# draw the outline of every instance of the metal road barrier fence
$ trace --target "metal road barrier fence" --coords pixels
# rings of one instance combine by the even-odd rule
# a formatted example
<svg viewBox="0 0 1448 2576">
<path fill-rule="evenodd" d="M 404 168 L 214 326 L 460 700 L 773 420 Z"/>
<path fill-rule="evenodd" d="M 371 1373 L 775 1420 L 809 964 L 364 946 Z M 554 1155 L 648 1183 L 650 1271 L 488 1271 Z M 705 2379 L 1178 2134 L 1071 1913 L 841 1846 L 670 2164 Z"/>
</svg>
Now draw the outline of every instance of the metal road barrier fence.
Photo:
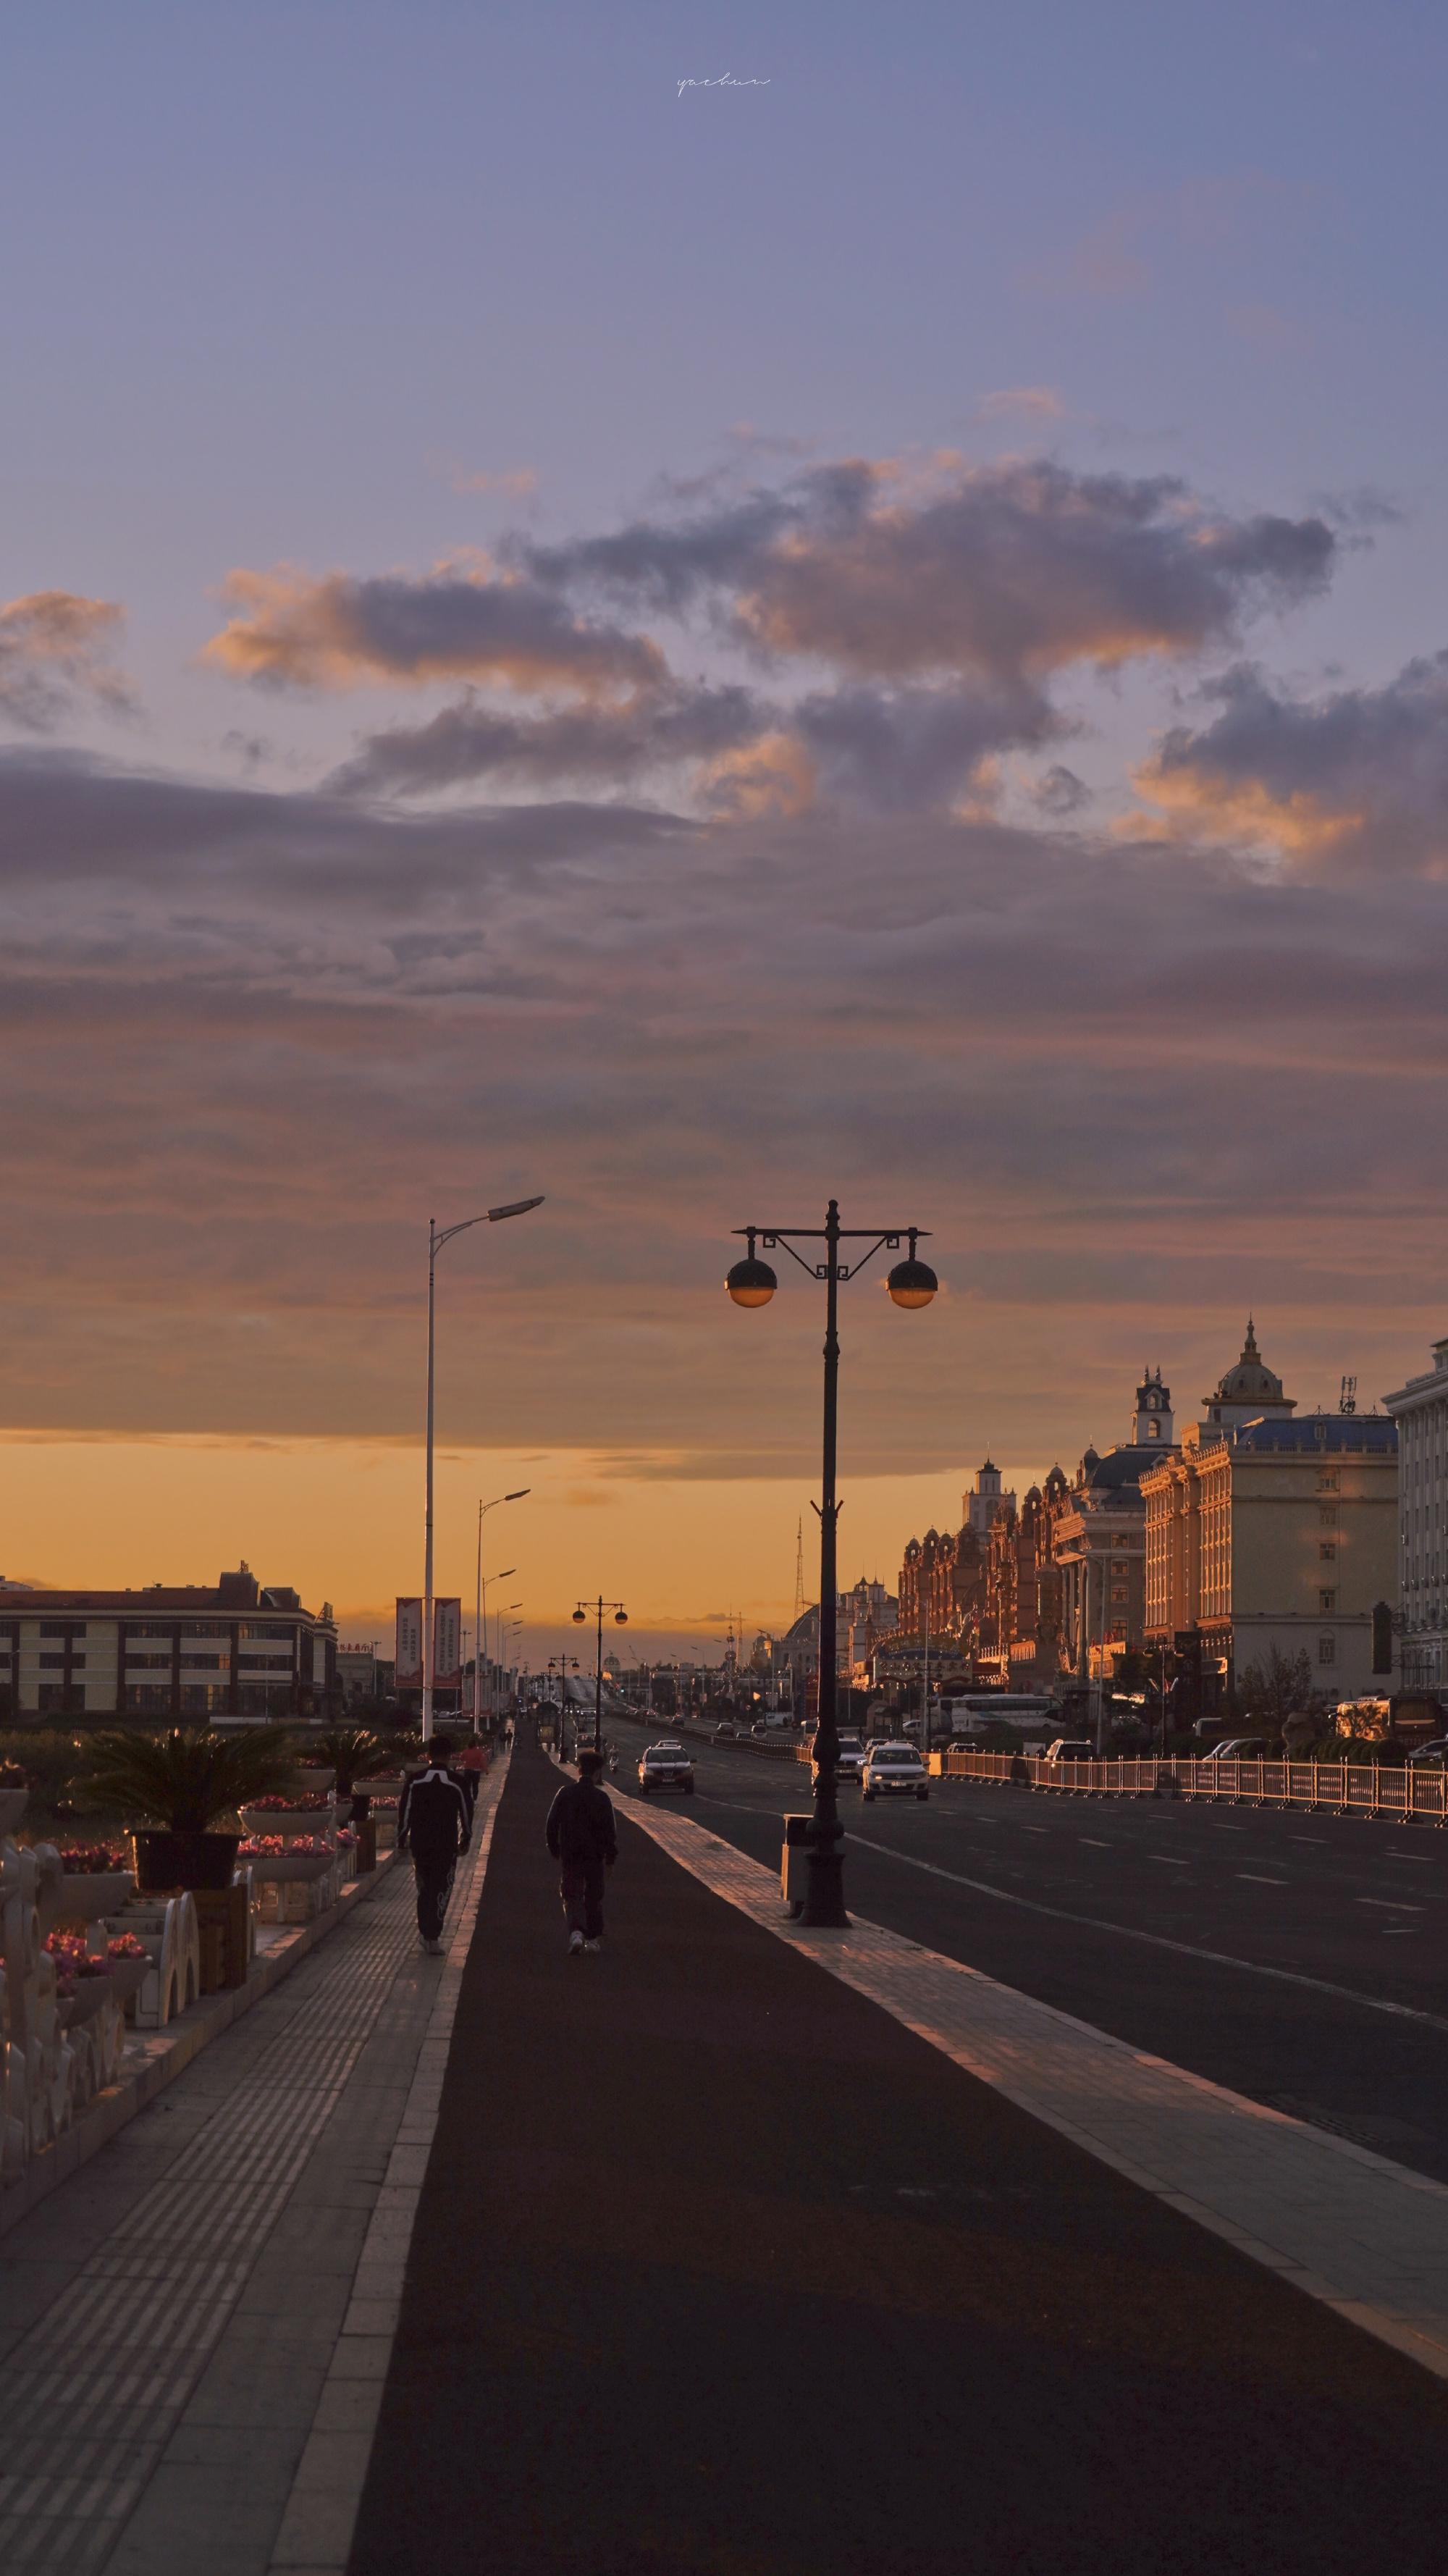
<svg viewBox="0 0 1448 2576">
<path fill-rule="evenodd" d="M 1264 1760 L 1121 1759 L 1049 1762 L 1039 1755 L 979 1753 L 952 1749 L 932 1758 L 931 1768 L 944 1776 L 1065 1793 L 1116 1797 L 1175 1796 L 1426 1819 L 1448 1823 L 1448 1773 L 1429 1767 Z"/>
</svg>

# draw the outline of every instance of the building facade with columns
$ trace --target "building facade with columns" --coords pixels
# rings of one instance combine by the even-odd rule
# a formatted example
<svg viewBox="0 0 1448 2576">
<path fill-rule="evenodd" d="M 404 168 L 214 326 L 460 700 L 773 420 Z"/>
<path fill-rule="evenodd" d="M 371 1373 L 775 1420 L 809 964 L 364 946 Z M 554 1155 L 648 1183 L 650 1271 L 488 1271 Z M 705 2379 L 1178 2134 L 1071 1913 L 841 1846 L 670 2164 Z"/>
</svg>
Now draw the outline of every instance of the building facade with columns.
<svg viewBox="0 0 1448 2576">
<path fill-rule="evenodd" d="M 1396 1424 L 1399 1437 L 1398 1575 L 1401 1610 L 1401 1660 L 1404 1687 L 1437 1691 L 1448 1685 L 1448 1340 L 1433 1343 L 1431 1371 L 1412 1378 L 1384 1399 L 1385 1411 Z"/>
<path fill-rule="evenodd" d="M 1061 1664 L 1080 1680 L 1111 1676 L 1122 1654 L 1142 1648 L 1146 1632 L 1146 1510 L 1141 1479 L 1175 1453 L 1175 1427 L 1170 1393 L 1158 1368 L 1145 1370 L 1136 1390 L 1130 1439 L 1102 1455 L 1088 1447 L 1054 1521 L 1053 1551 L 1060 1578 Z"/>
<path fill-rule="evenodd" d="M 1314 1691 L 1333 1700 L 1387 1690 L 1393 1676 L 1375 1667 L 1375 1613 L 1397 1597 L 1398 1429 L 1386 1414 L 1319 1413 L 1299 1418 L 1279 1379 L 1264 1365 L 1250 1325 L 1243 1355 L 1205 1402 L 1205 1420 L 1187 1428 L 1180 1450 L 1142 1476 L 1146 1524 L 1146 1645 L 1173 1650 L 1184 1639 L 1201 1657 L 1206 1707 L 1229 1694 L 1253 1665 L 1265 1672 L 1274 1651 L 1289 1661 L 1306 1652 Z"/>
</svg>

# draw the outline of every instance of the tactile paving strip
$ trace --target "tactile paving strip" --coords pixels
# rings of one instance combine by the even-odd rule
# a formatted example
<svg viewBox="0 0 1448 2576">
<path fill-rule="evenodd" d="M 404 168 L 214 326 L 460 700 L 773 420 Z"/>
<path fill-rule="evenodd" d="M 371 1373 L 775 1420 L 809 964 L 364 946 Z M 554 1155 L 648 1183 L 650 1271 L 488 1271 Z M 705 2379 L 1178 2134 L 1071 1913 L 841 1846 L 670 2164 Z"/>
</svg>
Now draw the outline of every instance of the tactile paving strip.
<svg viewBox="0 0 1448 2576">
<path fill-rule="evenodd" d="M 320 1954 L 311 1990 L 237 2088 L 91 2257 L 67 2293 L 6 2357 L 0 2421 L 0 2565 L 12 2576 L 94 2576 L 112 2549 L 226 2324 L 258 2254 L 379 2019 L 379 2007 L 404 1958 L 416 1948 L 410 1874 L 398 1869 Z"/>
</svg>

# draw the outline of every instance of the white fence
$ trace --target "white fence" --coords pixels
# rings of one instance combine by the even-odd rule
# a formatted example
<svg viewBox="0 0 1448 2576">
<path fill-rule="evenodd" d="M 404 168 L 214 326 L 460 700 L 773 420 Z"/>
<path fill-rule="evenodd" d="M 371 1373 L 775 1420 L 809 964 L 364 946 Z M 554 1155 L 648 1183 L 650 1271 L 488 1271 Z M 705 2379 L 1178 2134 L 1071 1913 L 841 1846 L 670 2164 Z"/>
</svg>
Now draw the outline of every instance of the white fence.
<svg viewBox="0 0 1448 2576">
<path fill-rule="evenodd" d="M 1426 1819 L 1448 1823 L 1447 1773 L 1426 1767 L 1282 1761 L 1102 1760 L 1047 1762 L 1042 1756 L 978 1753 L 950 1750 L 937 1757 L 940 1775 L 1056 1792 L 1118 1797 L 1179 1796 Z"/>
</svg>

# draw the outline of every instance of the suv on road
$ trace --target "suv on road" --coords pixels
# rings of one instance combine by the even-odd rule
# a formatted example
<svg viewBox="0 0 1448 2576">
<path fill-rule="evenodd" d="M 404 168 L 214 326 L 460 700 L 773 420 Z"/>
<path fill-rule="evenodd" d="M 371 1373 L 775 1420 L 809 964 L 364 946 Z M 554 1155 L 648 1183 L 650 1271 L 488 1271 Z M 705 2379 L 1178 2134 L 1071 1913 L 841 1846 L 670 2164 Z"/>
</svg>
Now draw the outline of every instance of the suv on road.
<svg viewBox="0 0 1448 2576">
<path fill-rule="evenodd" d="M 865 1759 L 861 1780 L 863 1800 L 869 1802 L 881 1795 L 911 1795 L 923 1803 L 929 1796 L 929 1776 L 919 1751 L 905 1741 L 871 1745 Z"/>
<path fill-rule="evenodd" d="M 1047 1747 L 1044 1758 L 1048 1764 L 1053 1765 L 1064 1762 L 1085 1761 L 1095 1759 L 1095 1749 L 1089 1739 L 1073 1739 L 1057 1738 Z"/>
<path fill-rule="evenodd" d="M 836 1774 L 839 1779 L 861 1781 L 866 1757 L 866 1749 L 861 1739 L 855 1734 L 841 1734 L 838 1739 L 836 1762 Z M 816 1762 L 813 1767 L 817 1773 L 818 1767 Z"/>
<path fill-rule="evenodd" d="M 644 1798 L 669 1790 L 677 1790 L 686 1795 L 693 1795 L 695 1790 L 694 1765 L 685 1748 L 676 1742 L 665 1741 L 647 1749 L 640 1760 L 638 1772 L 641 1793 Z"/>
</svg>

